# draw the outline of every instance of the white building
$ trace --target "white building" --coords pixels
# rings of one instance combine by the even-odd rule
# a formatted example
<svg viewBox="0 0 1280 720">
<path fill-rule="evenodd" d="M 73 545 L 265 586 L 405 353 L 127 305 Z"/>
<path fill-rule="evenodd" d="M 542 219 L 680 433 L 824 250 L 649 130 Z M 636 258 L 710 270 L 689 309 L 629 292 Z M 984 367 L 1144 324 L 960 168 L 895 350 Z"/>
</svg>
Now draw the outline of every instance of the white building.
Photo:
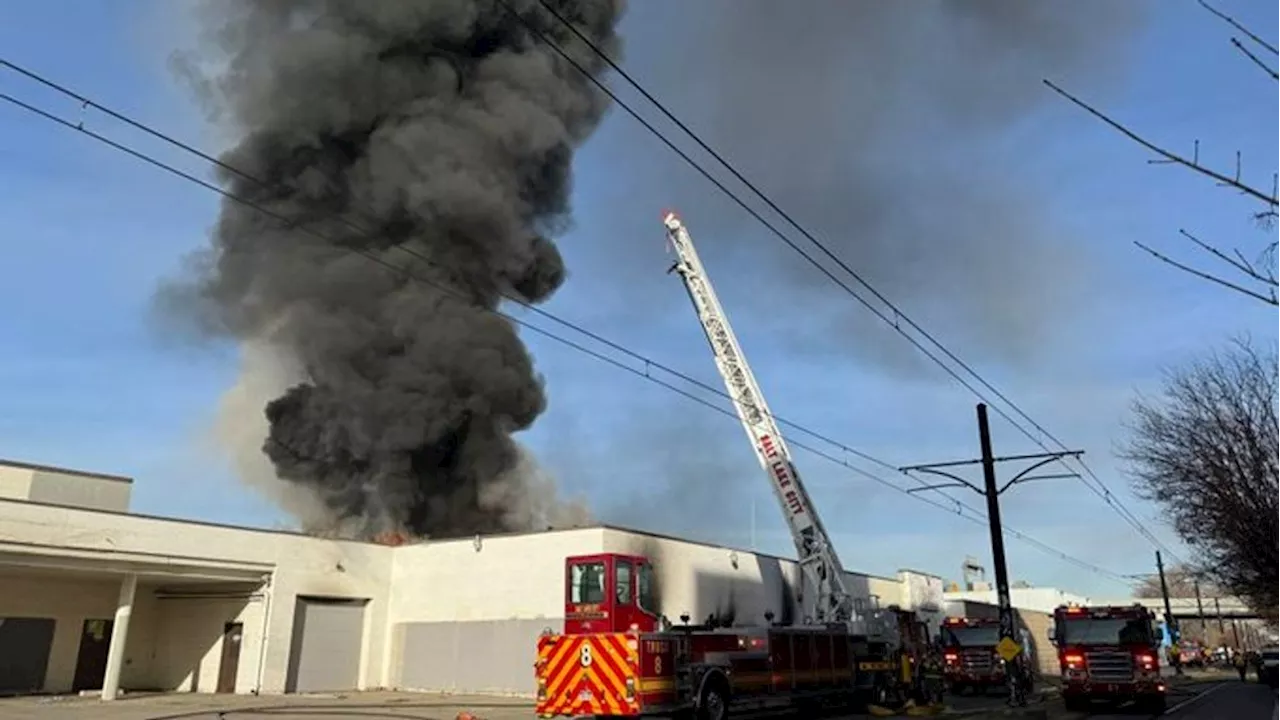
<svg viewBox="0 0 1280 720">
<path fill-rule="evenodd" d="M 1052 614 L 1055 608 L 1067 604 L 1090 605 L 1091 601 L 1088 597 L 1070 593 L 1052 587 L 1015 587 L 1010 589 L 1010 604 L 1017 609 L 1031 610 L 1042 613 Z M 948 602 L 976 602 L 992 605 L 998 605 L 996 590 L 992 589 L 980 589 L 964 591 L 948 591 L 944 593 L 944 600 Z"/>
<path fill-rule="evenodd" d="M 0 644 L 7 662 L 0 664 L 0 692 L 99 690 L 111 698 L 118 689 L 269 693 L 391 688 L 518 693 L 532 692 L 531 660 L 537 634 L 547 627 L 559 629 L 564 611 L 564 561 L 567 556 L 607 552 L 647 555 L 657 564 L 661 611 L 670 617 L 733 613 L 740 624 L 761 622 L 766 611 L 778 612 L 796 567 L 790 560 L 610 527 L 600 527 L 390 546 L 128 514 L 129 479 L 12 463 L 0 464 Z M 936 623 L 942 612 L 942 579 L 905 569 L 895 579 L 850 573 L 851 587 L 861 604 L 917 608 Z"/>
</svg>

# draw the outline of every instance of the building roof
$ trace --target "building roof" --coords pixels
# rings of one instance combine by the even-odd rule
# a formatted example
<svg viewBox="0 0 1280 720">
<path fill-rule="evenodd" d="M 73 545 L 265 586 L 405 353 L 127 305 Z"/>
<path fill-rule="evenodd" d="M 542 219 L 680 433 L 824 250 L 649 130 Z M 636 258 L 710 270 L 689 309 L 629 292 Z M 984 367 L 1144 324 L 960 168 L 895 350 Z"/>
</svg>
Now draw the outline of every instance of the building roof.
<svg viewBox="0 0 1280 720">
<path fill-rule="evenodd" d="M 135 481 L 131 478 L 126 476 L 85 471 L 55 466 L 8 460 L 0 458 L 0 467 L 4 467 L 41 472 L 47 472 L 120 482 L 131 484 Z"/>
<path fill-rule="evenodd" d="M 325 538 L 293 529 L 269 528 L 158 515 L 72 506 L 37 501 L 0 498 L 0 503 L 9 502 L 51 507 L 73 511 L 126 517 L 243 531 L 338 540 L 376 545 L 387 545 L 384 541 L 373 539 L 366 540 L 339 538 Z M 718 549 L 727 550 L 789 562 L 796 562 L 795 558 L 769 554 L 742 548 L 700 541 L 613 524 L 597 523 L 591 524 L 532 531 L 516 531 L 497 533 L 481 533 L 484 538 L 518 537 L 560 532 L 600 529 Z M 469 542 L 474 535 L 436 539 L 426 538 L 420 542 Z M 897 582 L 897 579 L 856 571 L 846 571 L 860 576 Z M 13 464 L 19 467 L 37 469 L 51 469 L 58 472 L 65 472 L 59 469 Z M 112 479 L 131 480 L 114 476 L 103 476 Z M 11 464 L 0 460 L 0 465 Z"/>
</svg>

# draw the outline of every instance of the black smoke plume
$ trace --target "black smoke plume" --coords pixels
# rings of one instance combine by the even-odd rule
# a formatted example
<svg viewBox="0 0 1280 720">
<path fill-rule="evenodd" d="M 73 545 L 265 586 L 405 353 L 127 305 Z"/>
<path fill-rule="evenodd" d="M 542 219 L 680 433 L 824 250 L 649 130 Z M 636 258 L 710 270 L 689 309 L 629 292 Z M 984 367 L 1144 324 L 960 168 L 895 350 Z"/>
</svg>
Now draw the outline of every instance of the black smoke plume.
<svg viewBox="0 0 1280 720">
<path fill-rule="evenodd" d="M 240 202 L 226 201 L 194 277 L 161 296 L 194 310 L 203 326 L 257 348 L 291 384 L 262 408 L 269 424 L 263 446 L 277 477 L 309 497 L 308 525 L 360 535 L 396 530 L 435 536 L 517 529 L 546 524 L 544 490 L 531 483 L 514 433 L 529 427 L 547 405 L 542 382 L 512 323 L 492 313 L 506 296 L 539 303 L 564 281 L 565 269 L 551 237 L 568 226 L 572 154 L 604 117 L 608 99 L 529 31 L 527 22 L 572 51 L 580 50 L 569 32 L 532 0 L 507 0 L 519 18 L 492 0 L 218 0 L 200 14 L 216 54 L 202 89 L 236 140 L 221 160 L 238 171 L 219 173 L 227 191 L 290 221 L 286 224 Z M 622 0 L 551 0 L 558 12 L 614 56 Z M 398 273 L 354 253 L 365 253 L 405 271 Z M 595 73 L 604 64 L 575 51 Z"/>
</svg>

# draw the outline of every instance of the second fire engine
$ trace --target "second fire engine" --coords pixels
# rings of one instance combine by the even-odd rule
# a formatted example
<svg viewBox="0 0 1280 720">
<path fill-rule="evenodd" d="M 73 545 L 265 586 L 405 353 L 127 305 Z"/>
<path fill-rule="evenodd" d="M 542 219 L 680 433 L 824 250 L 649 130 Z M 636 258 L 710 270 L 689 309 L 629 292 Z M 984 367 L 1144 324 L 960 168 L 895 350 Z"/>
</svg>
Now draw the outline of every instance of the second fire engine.
<svg viewBox="0 0 1280 720">
<path fill-rule="evenodd" d="M 1085 710 L 1095 701 L 1125 702 L 1133 701 L 1154 715 L 1162 714 L 1166 706 L 1166 685 L 1161 678 L 1159 650 L 1161 636 L 1154 613 L 1140 603 L 1130 606 L 1060 606 L 1055 611 L 1051 639 L 1058 651 L 1062 681 L 1062 695 L 1069 710 Z"/>
<path fill-rule="evenodd" d="M 977 692 L 985 692 L 991 688 L 1006 686 L 1006 662 L 999 656 L 997 649 L 1000 639 L 1000 624 L 998 618 L 980 618 L 948 617 L 941 622 L 940 642 L 944 663 L 944 675 L 950 692 L 957 694 L 970 690 Z"/>
</svg>

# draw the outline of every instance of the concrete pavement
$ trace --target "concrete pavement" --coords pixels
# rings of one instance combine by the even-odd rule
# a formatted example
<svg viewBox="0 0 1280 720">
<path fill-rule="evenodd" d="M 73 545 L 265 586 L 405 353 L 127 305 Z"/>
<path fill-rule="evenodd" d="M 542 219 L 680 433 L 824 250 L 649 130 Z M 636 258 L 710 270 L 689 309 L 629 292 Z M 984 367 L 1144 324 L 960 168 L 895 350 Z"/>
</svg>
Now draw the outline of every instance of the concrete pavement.
<svg viewBox="0 0 1280 720">
<path fill-rule="evenodd" d="M 371 692 L 324 696 L 220 696 L 185 694 L 157 695 L 130 695 L 109 704 L 92 698 L 66 697 L 31 697 L 0 700 L 0 720 L 452 720 L 463 710 L 485 720 L 532 720 L 531 703 L 523 699 L 482 696 L 460 696 L 417 693 Z M 1183 720 L 1280 720 L 1276 715 L 1276 692 L 1255 682 L 1221 681 L 1188 679 L 1171 687 L 1168 717 Z M 948 698 L 948 713 L 939 717 L 997 718 L 1018 717 L 1051 720 L 1096 720 L 1143 717 L 1112 710 L 1095 714 L 1067 713 L 1052 688 L 1047 695 L 1015 714 L 1009 714 L 1000 695 Z M 848 716 L 829 720 L 859 720 L 868 716 Z"/>
<path fill-rule="evenodd" d="M 460 711 L 467 711 L 484 720 L 529 720 L 533 717 L 531 700 L 485 696 L 463 696 L 394 692 L 369 692 L 337 695 L 275 696 L 219 696 L 203 694 L 155 694 L 127 695 L 113 702 L 103 702 L 98 699 L 60 696 L 0 699 L 0 720 L 454 720 Z"/>
<path fill-rule="evenodd" d="M 484 720 L 533 720 L 532 703 L 525 699 L 394 692 L 369 692 L 335 695 L 303 696 L 219 696 L 200 694 L 149 694 L 127 695 L 118 700 L 105 703 L 95 698 L 57 696 L 0 699 L 0 720 L 454 720 L 459 712 L 467 711 Z M 1003 698 L 994 694 L 989 696 L 948 698 L 948 716 L 1006 718 Z M 1045 709 L 1055 705 L 1051 702 L 1037 704 L 1013 717 L 1043 718 Z M 862 720 L 869 715 L 829 717 L 824 720 Z"/>
</svg>

